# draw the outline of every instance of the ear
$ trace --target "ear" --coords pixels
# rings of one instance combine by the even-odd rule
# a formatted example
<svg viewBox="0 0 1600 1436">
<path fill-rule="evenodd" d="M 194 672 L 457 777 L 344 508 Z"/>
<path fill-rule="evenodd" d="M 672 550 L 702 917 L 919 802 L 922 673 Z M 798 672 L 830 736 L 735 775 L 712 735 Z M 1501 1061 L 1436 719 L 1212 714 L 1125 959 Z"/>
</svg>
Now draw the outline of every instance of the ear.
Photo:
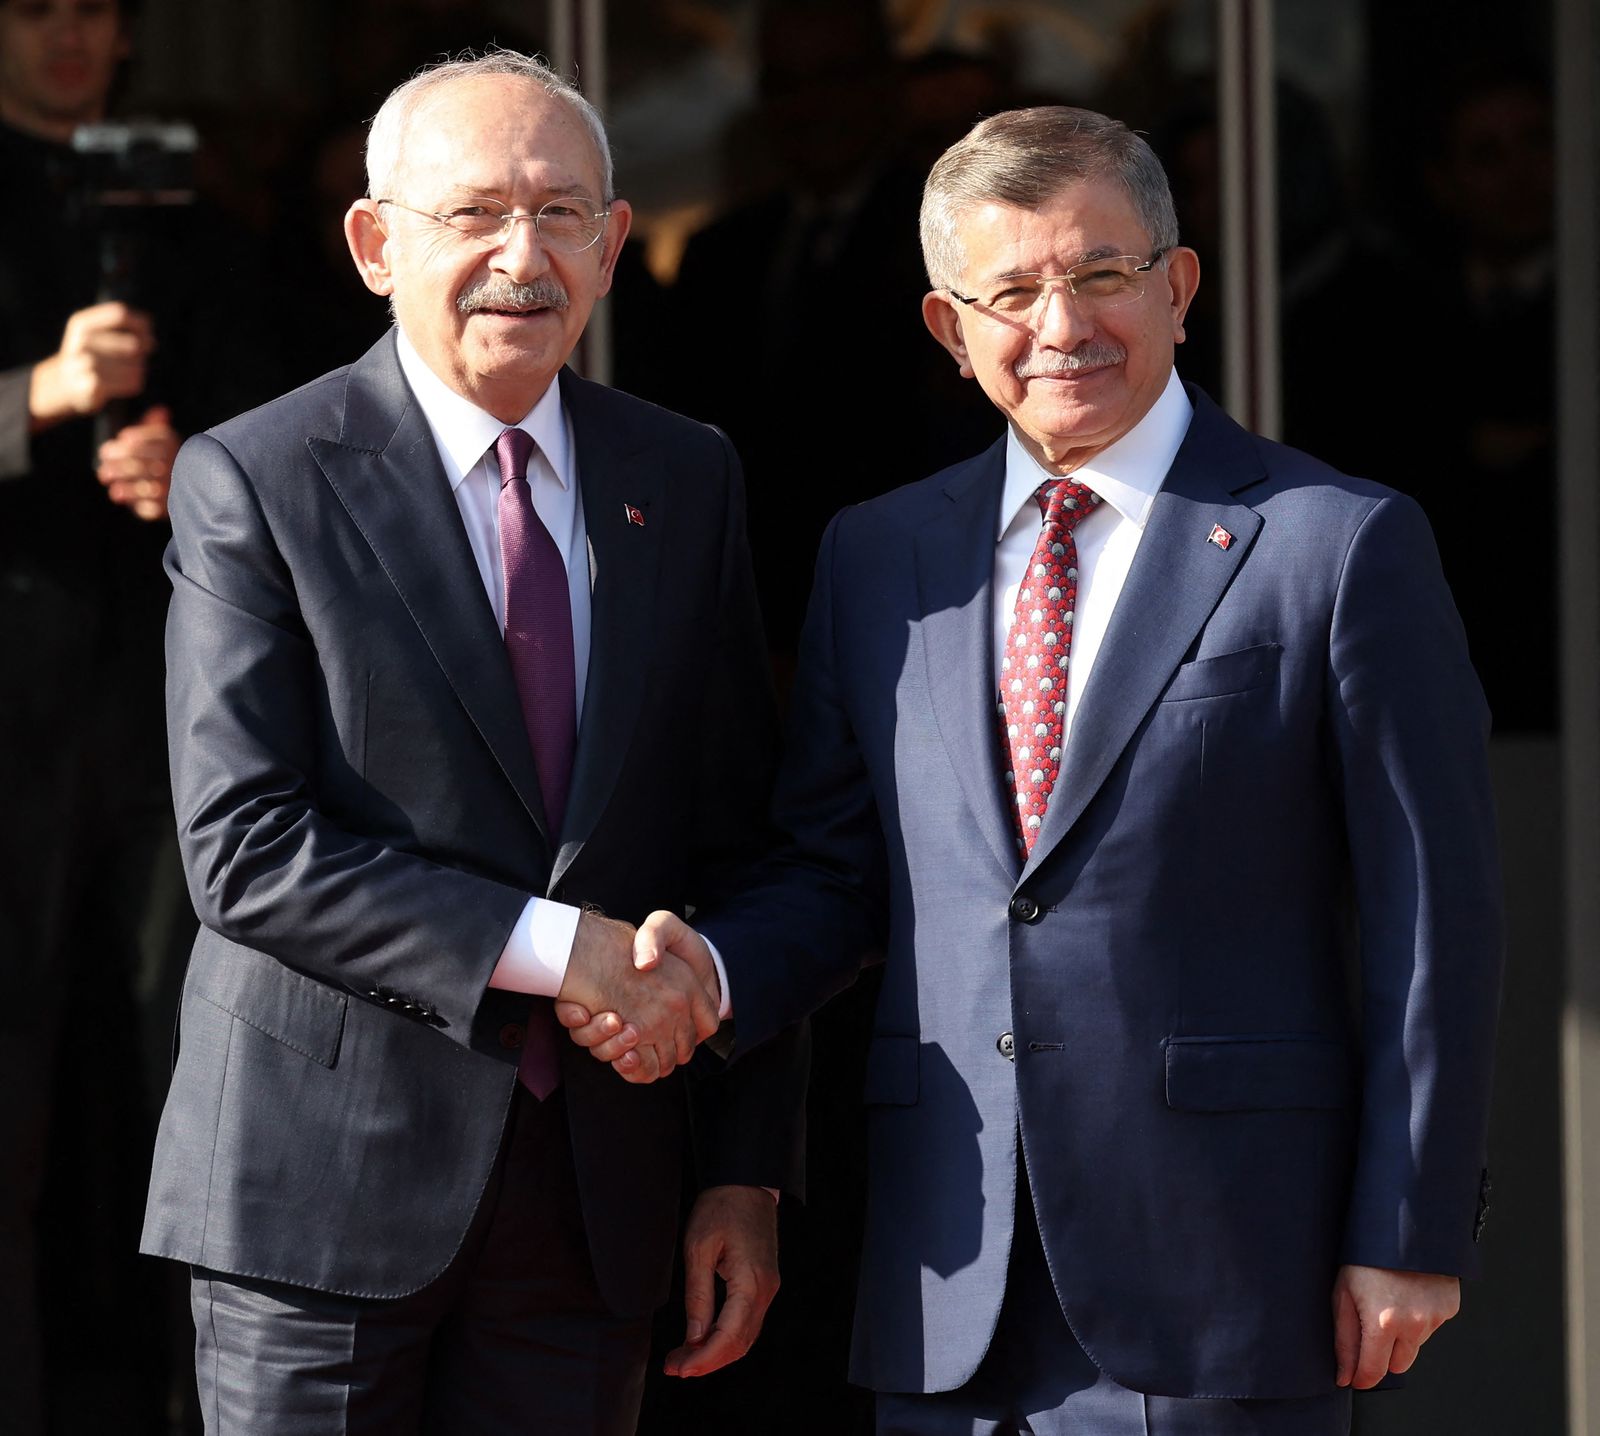
<svg viewBox="0 0 1600 1436">
<path fill-rule="evenodd" d="M 1181 343 L 1185 340 L 1184 319 L 1198 289 L 1200 274 L 1199 257 L 1193 249 L 1181 246 L 1173 249 L 1166 258 L 1166 272 L 1170 289 L 1170 301 L 1174 342 Z"/>
<path fill-rule="evenodd" d="M 373 200 L 362 198 L 351 205 L 344 218 L 344 231 L 352 257 L 366 287 L 378 295 L 391 295 L 395 286 L 387 255 L 388 237 L 383 224 L 379 207 Z"/>
<path fill-rule="evenodd" d="M 922 315 L 929 332 L 957 361 L 963 378 L 974 378 L 974 372 L 962 331 L 963 316 L 957 303 L 944 290 L 932 290 L 925 295 L 922 304 Z"/>
<path fill-rule="evenodd" d="M 596 294 L 597 298 L 608 293 L 611 287 L 615 268 L 627 236 L 631 228 L 632 211 L 629 202 L 617 200 L 610 204 L 610 214 L 602 242 L 601 269 Z"/>
</svg>

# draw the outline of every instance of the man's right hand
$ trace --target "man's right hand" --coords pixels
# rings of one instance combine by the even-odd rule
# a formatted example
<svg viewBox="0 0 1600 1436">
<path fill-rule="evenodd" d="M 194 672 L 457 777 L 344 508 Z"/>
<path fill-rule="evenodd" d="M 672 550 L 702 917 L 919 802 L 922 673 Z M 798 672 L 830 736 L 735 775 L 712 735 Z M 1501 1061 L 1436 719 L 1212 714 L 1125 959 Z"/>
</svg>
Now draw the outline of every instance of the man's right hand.
<svg viewBox="0 0 1600 1436">
<path fill-rule="evenodd" d="M 719 996 L 714 971 L 708 983 L 690 965 L 665 950 L 648 963 L 636 964 L 634 930 L 626 924 L 585 912 L 579 921 L 563 985 L 557 996 L 557 1016 L 569 1029 L 593 1026 L 596 1012 L 607 1019 L 610 1041 L 620 1040 L 613 1066 L 626 1080 L 641 1083 L 655 1081 L 690 1059 L 697 1043 L 717 1031 Z"/>
<path fill-rule="evenodd" d="M 649 1042 L 628 1008 L 604 1004 L 598 1006 L 573 1000 L 557 1002 L 556 1015 L 575 1043 L 589 1050 L 594 1059 L 608 1063 L 625 1079 L 638 1083 L 651 1081 L 652 1055 L 645 1043 Z M 713 1020 L 711 1032 L 700 1032 L 701 1041 L 717 1029 L 715 1017 L 721 1006 L 721 992 L 716 967 L 706 943 L 693 928 L 669 910 L 653 912 L 633 937 L 631 956 L 634 968 L 643 975 L 683 968 L 690 972 L 710 999 Z"/>
<path fill-rule="evenodd" d="M 105 302 L 73 313 L 67 321 L 58 352 L 33 367 L 29 388 L 29 416 L 35 432 L 73 418 L 96 414 L 113 399 L 137 396 L 145 387 L 147 358 L 156 345 L 151 317 L 120 302 Z"/>
</svg>

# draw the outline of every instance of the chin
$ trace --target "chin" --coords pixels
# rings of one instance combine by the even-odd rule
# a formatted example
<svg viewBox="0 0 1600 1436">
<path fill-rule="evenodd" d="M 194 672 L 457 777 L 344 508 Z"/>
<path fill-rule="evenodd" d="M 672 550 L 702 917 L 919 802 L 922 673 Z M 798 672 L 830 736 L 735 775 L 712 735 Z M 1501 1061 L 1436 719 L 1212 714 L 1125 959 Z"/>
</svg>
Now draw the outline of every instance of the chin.
<svg viewBox="0 0 1600 1436">
<path fill-rule="evenodd" d="M 1042 428 L 1049 432 L 1071 434 L 1100 432 L 1111 424 L 1113 406 L 1100 403 L 1084 403 L 1073 394 L 1064 394 L 1053 402 L 1048 401 L 1029 405 L 1026 412 L 1038 419 Z"/>
</svg>

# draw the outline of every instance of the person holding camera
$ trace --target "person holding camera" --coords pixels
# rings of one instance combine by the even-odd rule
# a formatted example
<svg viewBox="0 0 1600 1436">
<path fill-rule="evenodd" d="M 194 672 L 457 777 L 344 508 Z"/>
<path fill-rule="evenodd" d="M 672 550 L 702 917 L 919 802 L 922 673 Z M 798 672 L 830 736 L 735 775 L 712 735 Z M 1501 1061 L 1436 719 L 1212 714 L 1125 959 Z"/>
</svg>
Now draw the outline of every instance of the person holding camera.
<svg viewBox="0 0 1600 1436">
<path fill-rule="evenodd" d="M 171 402 L 190 423 L 206 417 L 217 381 L 206 358 L 207 329 L 184 296 L 204 290 L 181 244 L 165 245 L 128 269 L 123 287 L 107 284 L 107 221 L 91 157 L 72 143 L 80 127 L 106 122 L 119 69 L 130 51 L 128 0 L 0 0 L 0 164 L 8 206 L 0 234 L 0 813 L 0 970 L 8 1000 L 0 1014 L 0 1142 L 9 1170 L 0 1188 L 0 1403 L 6 1429 L 22 1436 L 94 1422 L 97 1401 L 118 1401 L 119 1429 L 141 1431 L 162 1402 L 161 1323 L 143 1322 L 102 1348 L 67 1334 L 69 1315 L 142 1296 L 153 1276 L 131 1256 L 150 1118 L 142 1071 L 157 1067 L 158 1022 L 140 1024 L 136 995 L 152 984 L 145 953 L 168 950 L 192 924 L 172 853 L 162 707 L 162 626 L 168 590 L 161 569 L 169 476 L 180 439 Z M 58 1349 L 71 1413 L 45 1413 Z M 122 225 L 150 222 L 131 211 Z"/>
</svg>

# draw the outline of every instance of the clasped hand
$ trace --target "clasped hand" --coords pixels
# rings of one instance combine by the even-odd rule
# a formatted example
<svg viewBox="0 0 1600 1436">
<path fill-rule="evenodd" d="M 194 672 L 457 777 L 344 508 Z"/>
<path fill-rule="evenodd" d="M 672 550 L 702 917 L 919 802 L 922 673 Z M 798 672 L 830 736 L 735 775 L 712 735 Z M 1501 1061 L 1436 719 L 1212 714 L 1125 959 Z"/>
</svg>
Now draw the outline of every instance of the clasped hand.
<svg viewBox="0 0 1600 1436">
<path fill-rule="evenodd" d="M 566 976 L 556 1002 L 556 1015 L 577 1043 L 632 1083 L 648 1083 L 665 1076 L 690 1059 L 697 1044 L 719 1027 L 720 986 L 708 948 L 674 913 L 655 912 L 640 929 L 586 912 L 580 919 Z"/>
</svg>

